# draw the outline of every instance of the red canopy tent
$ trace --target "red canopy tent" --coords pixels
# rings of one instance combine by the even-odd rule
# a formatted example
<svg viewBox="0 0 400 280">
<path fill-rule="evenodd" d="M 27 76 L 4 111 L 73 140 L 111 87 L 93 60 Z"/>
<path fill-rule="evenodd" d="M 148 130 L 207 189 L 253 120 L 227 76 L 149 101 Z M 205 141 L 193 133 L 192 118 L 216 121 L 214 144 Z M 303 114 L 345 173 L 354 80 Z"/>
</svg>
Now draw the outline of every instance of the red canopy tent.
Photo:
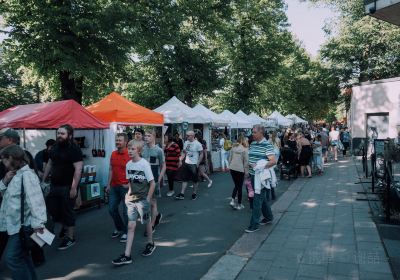
<svg viewBox="0 0 400 280">
<path fill-rule="evenodd" d="M 109 124 L 98 119 L 92 114 L 74 100 L 66 100 L 56 102 L 21 105 L 15 106 L 0 112 L 0 128 L 8 127 L 18 129 L 55 129 L 64 124 L 69 124 L 76 129 L 105 129 L 109 127 Z"/>
</svg>

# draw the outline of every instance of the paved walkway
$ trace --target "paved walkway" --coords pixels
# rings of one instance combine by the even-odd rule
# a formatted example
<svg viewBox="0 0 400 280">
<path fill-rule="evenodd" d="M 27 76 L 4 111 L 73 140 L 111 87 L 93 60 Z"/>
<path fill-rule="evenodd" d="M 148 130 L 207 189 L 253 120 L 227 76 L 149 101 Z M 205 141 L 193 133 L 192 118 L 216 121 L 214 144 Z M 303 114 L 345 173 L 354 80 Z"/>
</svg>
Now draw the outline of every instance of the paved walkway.
<svg viewBox="0 0 400 280">
<path fill-rule="evenodd" d="M 353 184 L 359 180 L 354 163 L 350 157 L 329 165 L 324 176 L 307 179 L 298 179 L 280 199 L 272 206 L 276 221 L 271 225 L 265 226 L 258 232 L 243 235 L 233 246 L 208 272 L 203 278 L 204 280 L 215 279 L 361 279 L 393 279 L 391 269 L 383 246 L 376 227 L 371 218 L 368 202 L 356 200 L 357 192 L 362 190 L 361 185 Z"/>
</svg>

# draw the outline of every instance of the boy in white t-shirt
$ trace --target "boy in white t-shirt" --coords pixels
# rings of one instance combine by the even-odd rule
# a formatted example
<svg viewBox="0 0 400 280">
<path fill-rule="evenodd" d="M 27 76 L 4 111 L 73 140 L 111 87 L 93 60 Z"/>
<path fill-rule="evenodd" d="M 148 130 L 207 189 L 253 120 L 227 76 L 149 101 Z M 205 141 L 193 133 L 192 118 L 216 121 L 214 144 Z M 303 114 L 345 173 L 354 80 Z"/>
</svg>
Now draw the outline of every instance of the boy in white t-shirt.
<svg viewBox="0 0 400 280">
<path fill-rule="evenodd" d="M 142 252 L 142 256 L 150 256 L 154 251 L 156 247 L 153 240 L 152 231 L 150 207 L 150 203 L 155 187 L 155 183 L 150 164 L 140 156 L 143 148 L 143 142 L 141 141 L 132 140 L 128 144 L 128 153 L 131 159 L 126 166 L 126 177 L 129 181 L 129 190 L 125 198 L 125 202 L 127 207 L 128 221 L 127 241 L 124 254 L 122 254 L 116 259 L 111 262 L 115 265 L 118 266 L 132 263 L 131 253 L 136 225 L 136 221 L 140 219 L 142 224 L 146 224 L 146 228 L 148 241 L 144 251 Z"/>
</svg>

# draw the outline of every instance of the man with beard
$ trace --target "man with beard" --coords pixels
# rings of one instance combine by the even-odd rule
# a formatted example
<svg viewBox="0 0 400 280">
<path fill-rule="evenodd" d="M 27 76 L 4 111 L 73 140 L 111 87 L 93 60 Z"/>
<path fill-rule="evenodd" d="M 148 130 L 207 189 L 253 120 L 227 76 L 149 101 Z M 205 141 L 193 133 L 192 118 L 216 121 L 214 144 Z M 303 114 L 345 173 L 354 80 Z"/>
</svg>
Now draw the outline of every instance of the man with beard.
<svg viewBox="0 0 400 280">
<path fill-rule="evenodd" d="M 60 236 L 63 240 L 57 249 L 62 250 L 67 249 L 75 244 L 74 234 L 75 216 L 73 209 L 77 195 L 77 189 L 81 176 L 81 172 L 83 164 L 82 153 L 79 147 L 73 141 L 73 127 L 67 124 L 59 127 L 57 131 L 57 139 L 56 143 L 49 153 L 49 160 L 46 166 L 43 177 L 45 182 L 51 170 L 50 188 L 50 192 L 47 198 L 47 206 L 54 223 L 58 222 L 62 224 L 62 229 Z"/>
</svg>

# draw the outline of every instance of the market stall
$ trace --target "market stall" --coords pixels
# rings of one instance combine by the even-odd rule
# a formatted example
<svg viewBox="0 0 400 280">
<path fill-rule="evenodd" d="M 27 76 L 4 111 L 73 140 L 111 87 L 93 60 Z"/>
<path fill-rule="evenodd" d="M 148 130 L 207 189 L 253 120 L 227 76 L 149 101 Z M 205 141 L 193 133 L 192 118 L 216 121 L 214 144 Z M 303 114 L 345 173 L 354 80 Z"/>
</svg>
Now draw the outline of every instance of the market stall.
<svg viewBox="0 0 400 280">
<path fill-rule="evenodd" d="M 294 114 L 290 114 L 286 116 L 286 118 L 291 119 L 294 123 L 295 124 L 308 124 L 308 121 L 305 120 L 301 118 Z"/>
<path fill-rule="evenodd" d="M 82 177 L 81 182 L 91 184 L 86 188 L 81 188 L 81 194 L 84 194 L 83 200 L 85 199 L 100 198 L 102 190 L 100 186 L 104 186 L 107 180 L 108 172 L 98 168 L 107 164 L 106 158 L 101 156 L 104 149 L 104 141 L 102 137 L 105 129 L 108 129 L 108 123 L 99 120 L 79 104 L 72 100 L 61 101 L 45 103 L 24 105 L 19 105 L 0 112 L 0 128 L 10 127 L 19 131 L 21 138 L 21 145 L 34 156 L 46 147 L 45 142 L 49 139 L 56 139 L 55 129 L 65 124 L 70 124 L 74 129 L 74 137 L 81 149 L 84 156 L 84 170 Z M 99 151 L 99 156 L 94 157 L 92 153 L 93 150 Z"/>
<path fill-rule="evenodd" d="M 164 119 L 163 115 L 146 108 L 128 100 L 116 92 L 112 92 L 98 102 L 86 107 L 87 110 L 99 119 L 109 123 L 109 128 L 104 136 L 107 165 L 102 166 L 103 172 L 107 172 L 107 179 L 108 177 L 109 161 L 111 154 L 115 149 L 115 138 L 117 133 L 124 131 L 127 127 L 136 126 L 149 126 L 162 127 L 164 123 Z M 159 135 L 158 141 L 161 141 L 163 135 Z"/>
<path fill-rule="evenodd" d="M 277 111 L 274 111 L 272 114 L 267 117 L 267 120 L 271 120 L 275 122 L 277 126 L 288 127 L 292 125 L 293 125 L 293 120 L 289 119 L 285 117 Z"/>
</svg>

